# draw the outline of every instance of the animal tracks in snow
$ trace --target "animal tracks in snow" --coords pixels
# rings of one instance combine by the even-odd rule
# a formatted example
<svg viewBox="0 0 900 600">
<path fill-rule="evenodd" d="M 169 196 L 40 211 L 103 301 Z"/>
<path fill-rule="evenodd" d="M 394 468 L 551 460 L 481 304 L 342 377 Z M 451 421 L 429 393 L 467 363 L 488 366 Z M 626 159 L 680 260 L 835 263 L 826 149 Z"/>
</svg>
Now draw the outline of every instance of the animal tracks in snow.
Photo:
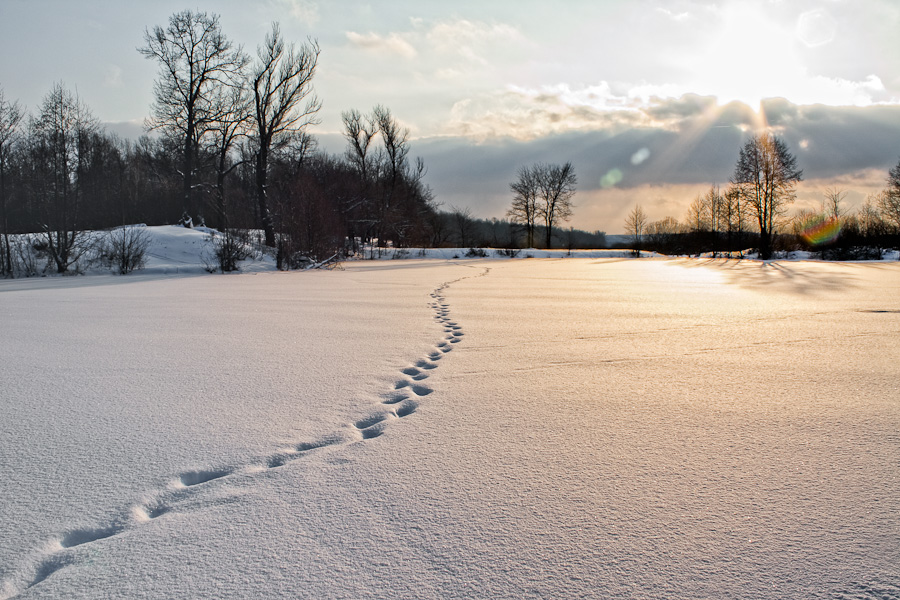
<svg viewBox="0 0 900 600">
<path fill-rule="evenodd" d="M 262 470 L 279 468 L 317 451 L 373 439 L 383 435 L 391 423 L 414 414 L 419 409 L 421 399 L 433 393 L 433 388 L 423 383 L 440 365 L 439 361 L 463 340 L 464 329 L 450 317 L 450 307 L 443 293 L 452 284 L 473 276 L 468 276 L 444 283 L 432 292 L 430 306 L 434 313 L 434 318 L 442 328 L 444 336 L 431 350 L 402 369 L 392 388 L 381 394 L 382 400 L 372 407 L 371 412 L 342 429 L 312 441 L 299 442 L 265 458 L 262 465 L 250 464 L 240 467 L 212 467 L 182 472 L 164 488 L 151 492 L 143 502 L 134 505 L 118 519 L 95 527 L 76 528 L 64 533 L 33 554 L 27 563 L 0 585 L 0 600 L 8 600 L 45 581 L 60 570 L 77 562 L 79 549 L 114 537 L 184 507 L 185 501 L 205 487 L 226 483 L 231 478 L 238 475 L 252 475 Z M 484 268 L 478 276 L 485 276 L 490 269 Z"/>
</svg>

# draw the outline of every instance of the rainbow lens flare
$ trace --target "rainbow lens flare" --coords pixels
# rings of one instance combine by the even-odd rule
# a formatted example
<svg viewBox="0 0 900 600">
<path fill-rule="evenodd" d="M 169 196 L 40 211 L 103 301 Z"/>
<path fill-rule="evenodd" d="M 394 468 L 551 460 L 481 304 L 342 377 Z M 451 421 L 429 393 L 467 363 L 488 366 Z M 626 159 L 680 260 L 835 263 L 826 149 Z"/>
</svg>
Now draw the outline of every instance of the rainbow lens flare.
<svg viewBox="0 0 900 600">
<path fill-rule="evenodd" d="M 800 232 L 801 236 L 812 246 L 820 246 L 834 241 L 839 237 L 841 230 L 841 226 L 840 219 L 835 217 L 827 217 L 823 215 L 817 215 L 808 219 Z"/>
</svg>

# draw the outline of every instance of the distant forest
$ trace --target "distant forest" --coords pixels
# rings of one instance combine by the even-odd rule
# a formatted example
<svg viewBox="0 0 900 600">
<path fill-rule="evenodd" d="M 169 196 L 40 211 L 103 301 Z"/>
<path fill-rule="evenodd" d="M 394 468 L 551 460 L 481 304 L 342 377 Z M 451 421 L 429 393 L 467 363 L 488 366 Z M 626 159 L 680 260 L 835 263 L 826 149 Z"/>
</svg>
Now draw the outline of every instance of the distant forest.
<svg viewBox="0 0 900 600">
<path fill-rule="evenodd" d="M 188 10 L 172 15 L 166 25 L 146 29 L 140 53 L 159 67 L 146 134 L 137 140 L 121 139 L 105 131 L 89 107 L 62 83 L 56 83 L 31 115 L 0 91 L 0 275 L 25 272 L 13 236 L 27 233 L 60 273 L 68 272 L 97 242 L 88 232 L 141 223 L 212 227 L 226 234 L 220 248 L 222 270 L 233 268 L 250 231 L 256 233 L 283 269 L 388 247 L 530 247 L 597 248 L 607 246 L 604 232 L 587 232 L 561 226 L 570 217 L 576 178 L 570 164 L 524 166 L 510 186 L 511 207 L 505 219 L 475 219 L 467 208 L 442 207 L 424 181 L 427 168 L 422 160 L 412 158 L 409 134 L 386 106 L 375 106 L 368 114 L 352 108 L 342 114 L 346 151 L 338 156 L 322 152 L 308 129 L 316 123 L 321 103 L 312 88 L 321 49 L 313 39 L 298 45 L 284 41 L 277 22 L 252 56 L 231 42 L 222 30 L 217 15 Z M 670 217 L 650 224 L 638 205 L 625 224 L 635 248 L 671 253 L 730 252 L 758 246 L 765 258 L 777 250 L 803 246 L 834 250 L 834 257 L 867 256 L 897 242 L 900 229 L 900 165 L 891 171 L 888 188 L 853 215 L 844 214 L 841 190 L 831 190 L 827 215 L 803 215 L 789 223 L 784 214 L 801 171 L 777 173 L 760 187 L 759 177 L 769 177 L 744 146 L 731 186 L 721 194 L 716 186 L 694 203 L 684 223 Z M 807 237 L 809 228 L 836 228 L 841 236 Z"/>
</svg>

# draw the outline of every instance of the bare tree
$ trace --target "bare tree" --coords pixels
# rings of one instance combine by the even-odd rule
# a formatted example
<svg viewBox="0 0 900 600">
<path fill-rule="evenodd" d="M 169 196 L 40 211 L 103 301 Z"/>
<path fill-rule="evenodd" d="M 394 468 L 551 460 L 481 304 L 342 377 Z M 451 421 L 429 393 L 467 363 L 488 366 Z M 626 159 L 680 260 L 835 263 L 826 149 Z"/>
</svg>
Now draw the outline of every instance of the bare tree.
<svg viewBox="0 0 900 600">
<path fill-rule="evenodd" d="M 251 101 L 247 88 L 236 81 L 234 85 L 220 86 L 214 93 L 213 105 L 215 111 L 207 125 L 207 134 L 208 149 L 215 157 L 216 184 L 215 189 L 215 210 L 219 229 L 227 229 L 229 225 L 225 186 L 226 178 L 243 162 L 234 158 L 234 149 L 238 140 L 247 133 L 246 129 L 250 116 Z"/>
<path fill-rule="evenodd" d="M 711 242 L 713 252 L 716 253 L 719 249 L 718 238 L 720 233 L 724 227 L 724 219 L 723 215 L 725 200 L 721 193 L 718 185 L 713 183 L 708 190 L 704 198 L 704 202 L 708 213 L 708 220 L 710 224 Z"/>
<path fill-rule="evenodd" d="M 797 168 L 796 159 L 781 139 L 769 133 L 764 133 L 750 138 L 741 149 L 731 183 L 740 190 L 741 196 L 756 217 L 760 238 L 760 256 L 764 259 L 770 258 L 773 250 L 773 235 L 779 219 L 784 216 L 788 206 L 795 198 L 795 186 L 802 178 L 802 170 Z"/>
<path fill-rule="evenodd" d="M 251 72 L 251 84 L 254 98 L 253 135 L 256 148 L 256 186 L 259 211 L 265 235 L 265 244 L 273 248 L 276 244 L 274 220 L 270 212 L 268 193 L 268 181 L 270 162 L 273 154 L 290 145 L 291 141 L 309 125 L 317 123 L 316 115 L 322 104 L 313 92 L 312 81 L 315 74 L 320 51 L 317 41 L 311 40 L 298 49 L 292 44 L 286 46 L 277 23 L 273 23 L 271 32 L 267 34 L 263 45 L 257 48 L 257 58 Z M 279 267 L 283 256 L 279 253 L 278 257 Z"/>
<path fill-rule="evenodd" d="M 348 198 L 343 210 L 350 218 L 348 236 L 356 250 L 357 237 L 371 237 L 374 223 L 370 218 L 372 186 L 375 167 L 371 153 L 372 141 L 378 133 L 378 126 L 372 116 L 364 115 L 355 109 L 341 113 L 344 126 L 343 134 L 350 145 L 345 154 L 347 160 L 356 173 L 357 188 L 354 195 Z M 362 231 L 356 230 L 362 227 Z"/>
<path fill-rule="evenodd" d="M 402 237 L 406 237 L 397 228 L 404 228 L 407 224 L 404 219 L 399 219 L 402 198 L 398 197 L 398 186 L 408 172 L 409 130 L 401 125 L 393 116 L 388 108 L 378 104 L 373 110 L 372 119 L 376 124 L 382 141 L 381 170 L 382 186 L 376 213 L 376 232 L 380 246 L 386 243 L 388 228 L 392 229 Z M 420 169 L 424 169 L 424 163 L 419 163 Z"/>
<path fill-rule="evenodd" d="M 698 194 L 688 207 L 688 211 L 686 217 L 686 223 L 689 230 L 694 234 L 707 232 L 710 228 L 710 224 L 708 220 L 708 212 L 705 198 Z"/>
<path fill-rule="evenodd" d="M 43 236 L 49 253 L 59 273 L 64 273 L 92 247 L 90 236 L 81 226 L 82 195 L 83 197 L 82 178 L 93 138 L 99 127 L 98 121 L 76 95 L 66 89 L 58 82 L 43 100 L 39 115 L 30 122 L 29 152 L 32 165 L 31 182 L 32 190 L 41 209 Z"/>
<path fill-rule="evenodd" d="M 881 192 L 878 196 L 878 205 L 884 219 L 892 223 L 897 230 L 900 230 L 900 163 L 889 170 L 886 189 Z"/>
<path fill-rule="evenodd" d="M 247 59 L 241 48 L 234 48 L 221 29 L 218 15 L 186 10 L 170 16 L 168 27 L 155 26 L 152 31 L 146 29 L 144 36 L 146 45 L 137 49 L 142 55 L 159 63 L 159 72 L 154 88 L 153 116 L 148 123 L 149 129 L 160 129 L 167 135 L 179 141 L 181 148 L 180 174 L 183 182 L 183 221 L 198 213 L 194 198 L 195 174 L 199 141 L 205 131 L 206 125 L 214 115 L 214 93 L 218 87 L 232 82 L 239 77 L 241 69 L 246 65 Z"/>
<path fill-rule="evenodd" d="M 391 192 L 396 187 L 396 183 L 406 166 L 409 149 L 408 138 L 410 129 L 402 127 L 392 115 L 390 110 L 384 106 L 378 105 L 373 110 L 373 118 L 378 127 L 378 131 L 382 138 L 384 150 L 386 157 L 385 163 L 387 168 Z"/>
<path fill-rule="evenodd" d="M 8 162 L 16 136 L 24 114 L 18 102 L 10 102 L 6 100 L 2 89 L 0 89 L 0 233 L 2 233 L 2 247 L 0 247 L 0 276 L 12 276 L 13 268 L 11 247 L 9 237 L 9 225 L 7 211 L 7 179 Z"/>
<path fill-rule="evenodd" d="M 646 228 L 648 221 L 647 217 L 641 206 L 637 204 L 628 215 L 625 222 L 626 229 L 626 233 L 631 236 L 634 246 L 634 253 L 639 256 L 642 243 L 642 238 Z"/>
<path fill-rule="evenodd" d="M 562 165 L 541 165 L 540 188 L 541 203 L 538 212 L 543 219 L 546 229 L 546 248 L 552 248 L 552 231 L 559 221 L 567 221 L 572 216 L 572 204 L 571 200 L 575 193 L 575 187 L 577 179 L 570 161 Z"/>
<path fill-rule="evenodd" d="M 568 220 L 572 214 L 572 199 L 577 181 L 571 162 L 560 165 L 555 165 L 540 163 L 520 168 L 517 180 L 509 185 L 514 195 L 513 203 L 507 214 L 513 222 L 525 225 L 528 247 L 534 247 L 534 232 L 538 219 L 543 220 L 546 230 L 546 247 L 550 248 L 552 244 L 552 230 L 559 222 Z"/>
<path fill-rule="evenodd" d="M 378 134 L 378 126 L 373 117 L 361 114 L 358 110 L 353 109 L 342 113 L 342 119 L 344 126 L 343 134 L 350 145 L 345 155 L 352 166 L 359 172 L 361 180 L 365 182 L 369 180 L 371 165 L 371 158 L 368 153 L 373 139 Z"/>
<path fill-rule="evenodd" d="M 526 247 L 534 248 L 534 236 L 538 207 L 537 203 L 539 191 L 538 175 L 536 171 L 537 165 L 533 166 L 524 166 L 519 169 L 516 181 L 510 184 L 510 189 L 514 194 L 512 205 L 507 214 L 511 221 L 524 226 L 526 233 Z"/>
<path fill-rule="evenodd" d="M 824 214 L 829 217 L 835 219 L 839 219 L 845 216 L 845 211 L 841 206 L 848 193 L 837 187 L 828 187 L 824 193 Z"/>
<path fill-rule="evenodd" d="M 462 207 L 451 206 L 451 213 L 457 236 L 459 247 L 468 247 L 473 245 L 473 236 L 475 229 L 475 223 L 472 218 L 470 208 L 466 207 Z"/>
<path fill-rule="evenodd" d="M 739 188 L 730 185 L 724 194 L 723 213 L 726 229 L 726 243 L 728 250 L 735 251 L 735 245 L 741 246 L 744 231 L 746 226 L 746 215 L 745 207 L 741 200 L 741 194 Z"/>
<path fill-rule="evenodd" d="M 674 217 L 668 216 L 660 220 L 649 223 L 644 230 L 650 249 L 669 254 L 675 249 L 678 237 L 682 232 L 682 227 Z"/>
</svg>

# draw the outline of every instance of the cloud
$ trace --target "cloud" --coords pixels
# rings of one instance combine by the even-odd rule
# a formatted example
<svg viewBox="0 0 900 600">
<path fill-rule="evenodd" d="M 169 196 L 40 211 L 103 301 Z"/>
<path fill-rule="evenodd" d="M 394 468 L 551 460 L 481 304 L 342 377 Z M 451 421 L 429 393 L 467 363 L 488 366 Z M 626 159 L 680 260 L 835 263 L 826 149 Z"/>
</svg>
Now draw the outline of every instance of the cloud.
<svg viewBox="0 0 900 600">
<path fill-rule="evenodd" d="M 900 106 L 838 107 L 823 105 L 797 105 L 780 98 L 768 100 L 762 104 L 762 116 L 736 102 L 721 106 L 700 96 L 669 100 L 657 99 L 651 106 L 618 110 L 585 109 L 580 113 L 562 102 L 559 96 L 548 93 L 523 100 L 520 94 L 506 93 L 486 106 L 479 106 L 478 100 L 464 101 L 455 108 L 459 114 L 473 115 L 485 110 L 482 120 L 467 122 L 468 133 L 414 140 L 412 152 L 424 159 L 429 171 L 427 180 L 441 203 L 469 207 L 479 217 L 501 217 L 509 205 L 508 183 L 523 164 L 572 161 L 579 180 L 574 227 L 619 232 L 625 213 L 639 201 L 654 221 L 668 215 L 682 220 L 690 201 L 713 184 L 727 185 L 742 145 L 764 116 L 771 129 L 784 139 L 804 172 L 804 180 L 798 188 L 797 208 L 814 207 L 821 203 L 822 191 L 831 184 L 849 192 L 848 206 L 858 206 L 867 194 L 882 188 L 889 168 L 897 164 L 900 153 Z M 545 128 L 546 134 L 525 136 L 503 135 L 471 136 L 475 126 L 483 134 L 493 121 L 496 132 L 507 132 L 515 125 L 527 132 Z M 575 130 L 568 126 L 554 131 L 552 125 L 572 119 L 585 127 Z"/>
<path fill-rule="evenodd" d="M 104 76 L 104 87 L 115 88 L 121 87 L 122 83 L 122 76 L 123 72 L 122 68 L 117 65 L 110 65 L 105 69 Z"/>
<path fill-rule="evenodd" d="M 670 19 L 677 22 L 684 22 L 692 18 L 691 17 L 690 13 L 686 11 L 677 13 L 665 8 L 657 7 L 656 11 L 664 15 Z"/>
<path fill-rule="evenodd" d="M 311 25 L 319 21 L 319 8 L 317 3 L 313 0 L 275 0 L 275 2 L 283 8 L 294 19 L 304 24 Z"/>
<path fill-rule="evenodd" d="M 417 50 L 400 34 L 396 33 L 392 33 L 386 36 L 381 36 L 375 33 L 361 34 L 351 31 L 346 33 L 347 39 L 353 44 L 368 51 L 379 52 L 401 56 L 410 59 L 417 57 Z"/>
<path fill-rule="evenodd" d="M 519 41 L 523 39 L 519 31 L 510 25 L 499 23 L 488 23 L 463 19 L 436 22 L 428 29 L 425 37 L 435 50 L 444 54 L 454 54 L 468 61 L 483 65 L 488 63 L 484 55 L 489 46 Z"/>
<path fill-rule="evenodd" d="M 706 126 L 734 126 L 742 130 L 752 129 L 761 119 L 747 106 L 737 102 L 720 107 L 714 97 L 686 94 L 677 98 L 645 97 L 644 90 L 615 93 L 613 84 L 602 82 L 598 85 L 576 89 L 561 85 L 530 89 L 511 86 L 506 90 L 460 100 L 452 108 L 445 129 L 448 134 L 467 136 L 483 141 L 487 139 L 507 137 L 524 140 L 550 135 L 582 131 L 603 131 L 614 134 L 630 128 L 645 128 L 677 130 L 695 126 L 693 121 L 700 120 Z"/>
<path fill-rule="evenodd" d="M 512 88 L 505 91 L 461 100 L 455 103 L 451 110 L 449 119 L 445 126 L 446 131 L 452 135 L 460 135 L 482 141 L 490 139 L 507 137 L 519 140 L 528 140 L 550 135 L 583 130 L 591 130 L 613 132 L 623 128 L 638 126 L 641 117 L 639 113 L 626 110 L 606 111 L 582 104 L 570 104 L 558 95 L 553 93 L 529 91 Z"/>
<path fill-rule="evenodd" d="M 474 72 L 489 71 L 495 68 L 499 57 L 505 52 L 514 52 L 516 44 L 525 40 L 516 28 L 502 23 L 490 23 L 474 20 L 461 19 L 430 21 L 420 18 L 410 18 L 410 29 L 385 33 L 371 32 L 363 34 L 353 31 L 345 33 L 346 37 L 353 45 L 370 51 L 416 59 L 417 76 L 425 77 L 432 76 L 441 81 L 465 79 L 470 81 Z"/>
</svg>

